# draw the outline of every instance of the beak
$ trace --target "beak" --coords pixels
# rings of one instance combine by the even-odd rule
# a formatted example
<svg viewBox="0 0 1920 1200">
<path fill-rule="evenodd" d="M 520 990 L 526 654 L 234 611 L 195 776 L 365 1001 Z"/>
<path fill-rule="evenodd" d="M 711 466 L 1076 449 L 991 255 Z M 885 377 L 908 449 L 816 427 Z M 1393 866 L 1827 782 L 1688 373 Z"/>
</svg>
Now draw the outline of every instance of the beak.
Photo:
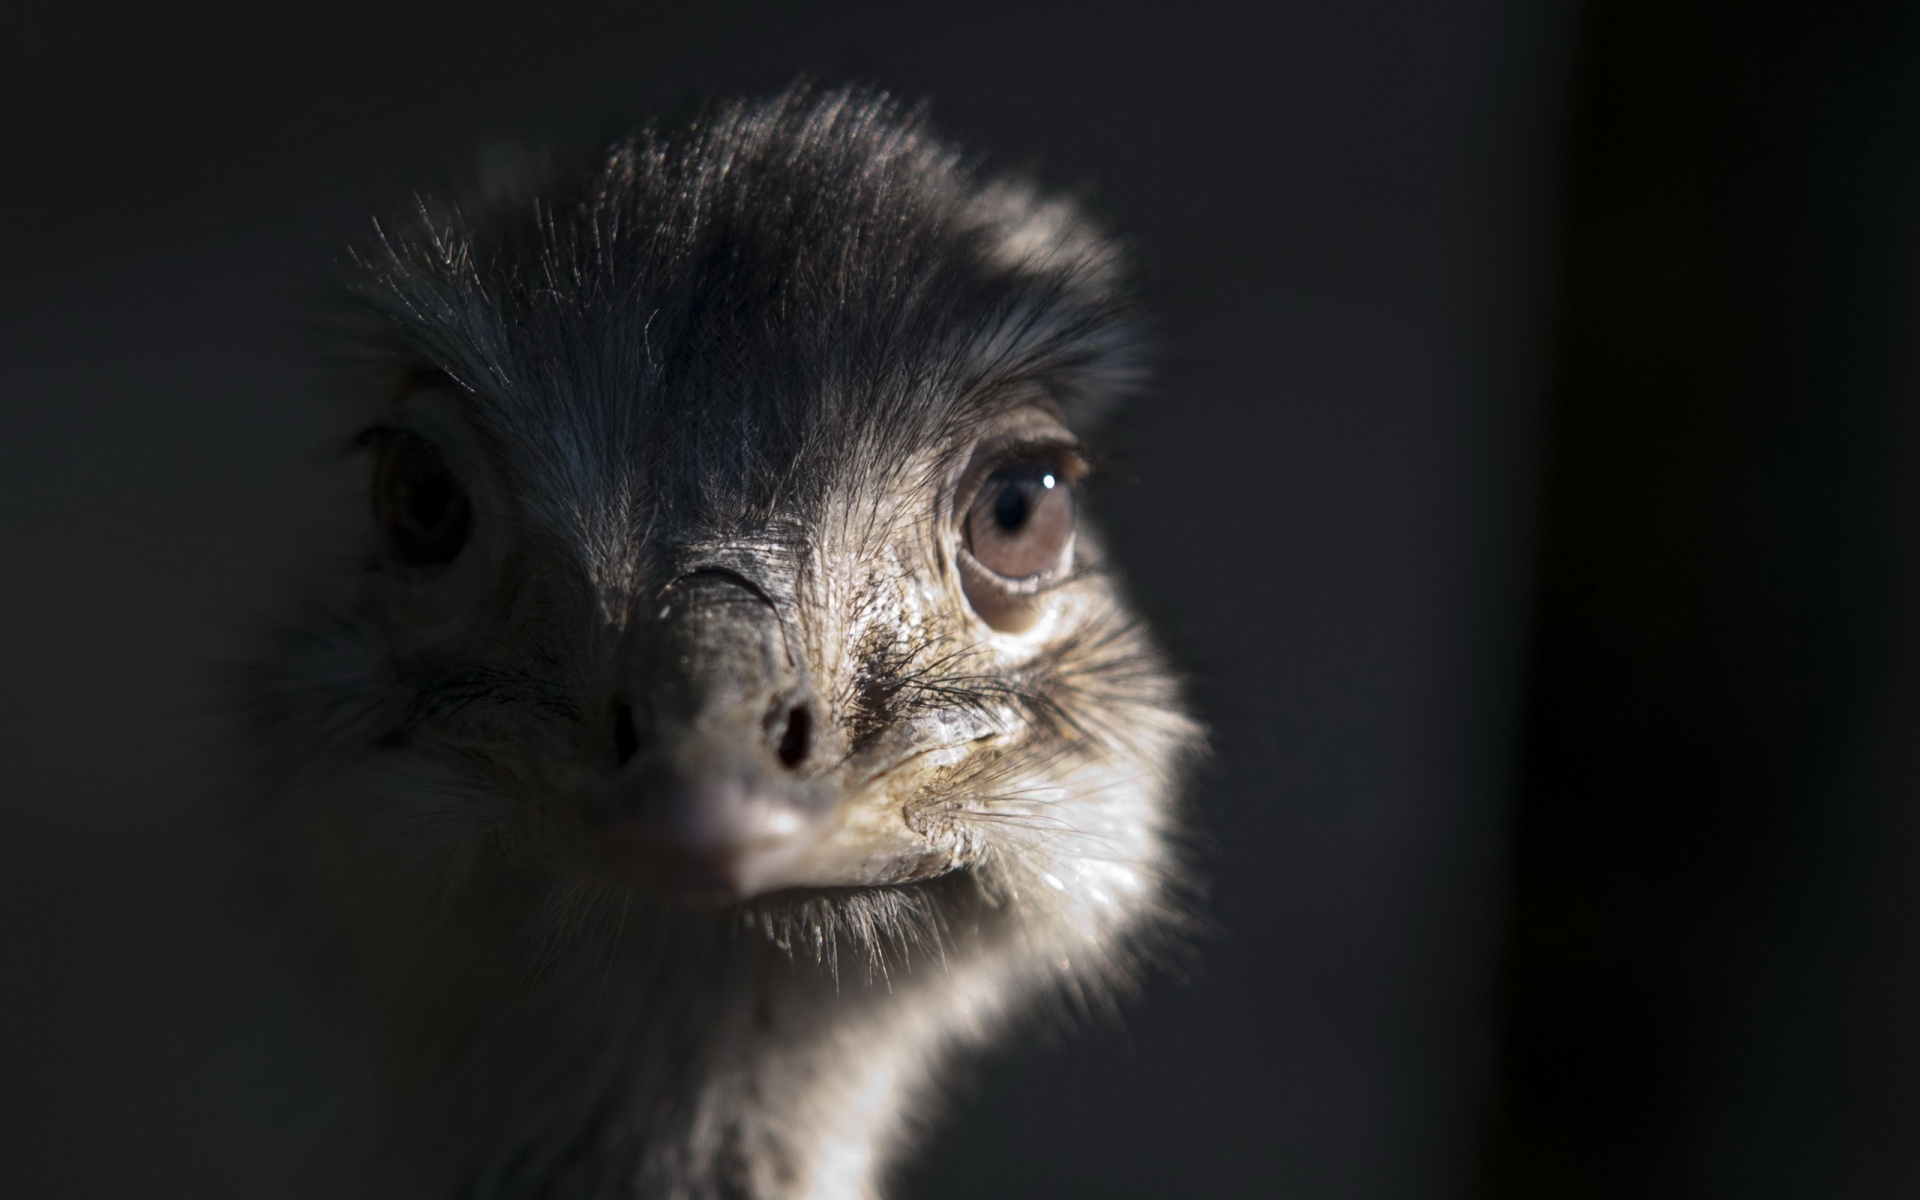
<svg viewBox="0 0 1920 1200">
<path fill-rule="evenodd" d="M 728 570 L 702 570 L 683 576 L 667 588 L 629 676 L 629 699 L 616 706 L 612 742 L 624 763 L 588 805 L 587 815 L 605 862 L 617 876 L 668 891 L 720 893 L 737 900 L 805 883 L 801 868 L 835 808 L 833 790 L 813 777 L 819 760 L 819 705 L 773 600 L 745 577 Z"/>
<path fill-rule="evenodd" d="M 599 834 L 607 861 L 618 876 L 672 892 L 718 892 L 731 899 L 743 899 L 807 882 L 800 869 L 817 840 L 828 803 L 806 790 L 736 764 L 695 770 L 651 770 L 629 782 L 625 815 L 604 825 Z"/>
</svg>

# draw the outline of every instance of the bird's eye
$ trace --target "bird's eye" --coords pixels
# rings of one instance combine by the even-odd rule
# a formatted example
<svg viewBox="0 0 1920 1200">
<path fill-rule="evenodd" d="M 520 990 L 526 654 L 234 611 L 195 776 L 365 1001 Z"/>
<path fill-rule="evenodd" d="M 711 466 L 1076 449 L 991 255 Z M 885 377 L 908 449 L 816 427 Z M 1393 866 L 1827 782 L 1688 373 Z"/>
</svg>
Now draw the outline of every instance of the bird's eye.
<svg viewBox="0 0 1920 1200">
<path fill-rule="evenodd" d="M 1004 632 L 1020 632 L 1037 618 L 1037 595 L 1046 584 L 1064 575 L 1071 566 L 1075 527 L 1073 484 L 1078 464 L 1065 455 L 1044 454 L 1019 458 L 992 471 L 975 492 L 961 525 L 961 581 L 970 604 L 989 625 Z"/>
<path fill-rule="evenodd" d="M 405 566 L 420 567 L 443 565 L 455 559 L 468 541 L 472 520 L 471 501 L 439 451 L 421 436 L 399 431 L 385 438 L 375 479 L 375 510 L 391 557 Z"/>
<path fill-rule="evenodd" d="M 1012 583 L 1037 585 L 1064 569 L 1071 547 L 1075 518 L 1071 480 L 1059 462 L 1044 458 L 1015 463 L 996 470 L 981 485 L 966 516 L 964 539 L 967 549 L 980 564 Z"/>
</svg>

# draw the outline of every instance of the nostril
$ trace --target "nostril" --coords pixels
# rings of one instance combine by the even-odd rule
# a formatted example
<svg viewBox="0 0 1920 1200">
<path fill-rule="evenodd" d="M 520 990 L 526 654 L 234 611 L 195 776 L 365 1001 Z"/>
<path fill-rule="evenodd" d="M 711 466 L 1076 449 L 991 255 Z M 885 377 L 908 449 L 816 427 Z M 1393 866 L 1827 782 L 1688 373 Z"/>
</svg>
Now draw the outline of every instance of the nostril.
<svg viewBox="0 0 1920 1200">
<path fill-rule="evenodd" d="M 638 748 L 638 738 L 634 723 L 631 705 L 621 702 L 616 708 L 614 714 L 614 744 L 616 764 L 623 766 L 633 758 Z"/>
<path fill-rule="evenodd" d="M 777 752 L 780 761 L 790 769 L 796 769 L 805 759 L 810 749 L 811 733 L 811 715 L 804 706 L 795 706 L 789 713 L 778 743 Z"/>
</svg>

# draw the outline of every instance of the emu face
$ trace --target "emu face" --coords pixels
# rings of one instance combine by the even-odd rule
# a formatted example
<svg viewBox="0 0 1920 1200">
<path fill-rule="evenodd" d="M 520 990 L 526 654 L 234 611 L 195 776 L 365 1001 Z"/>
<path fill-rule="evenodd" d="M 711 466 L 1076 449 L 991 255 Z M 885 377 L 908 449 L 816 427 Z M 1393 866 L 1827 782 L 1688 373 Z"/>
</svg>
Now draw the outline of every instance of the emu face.
<svg viewBox="0 0 1920 1200">
<path fill-rule="evenodd" d="M 375 459 L 360 625 L 370 654 L 392 668 L 376 691 L 390 715 L 365 763 L 397 785 L 465 799 L 490 817 L 492 843 L 554 870 L 726 902 L 788 889 L 895 885 L 938 875 L 1078 829 L 1070 808 L 1112 782 L 1114 721 L 1141 698 L 1115 694 L 1142 665 L 1131 629 L 1077 526 L 1074 486 L 1086 469 L 1060 404 L 1034 380 L 923 383 L 948 395 L 821 395 L 841 382 L 790 377 L 774 395 L 740 398 L 736 382 L 695 377 L 588 408 L 576 395 L 529 431 L 451 380 L 410 385 L 364 440 Z M 765 351 L 714 339 L 728 359 Z M 861 415 L 891 411 L 897 424 L 860 426 Z M 1114 887 L 1141 887 L 1115 870 Z"/>
<path fill-rule="evenodd" d="M 300 847 L 395 1006 L 416 1010 L 404 1042 L 416 1096 L 536 1144 L 591 1142 L 621 1164 L 591 1177 L 654 1178 L 665 1194 L 697 1194 L 714 1166 L 687 1146 L 770 1144 L 729 1186 L 776 1195 L 805 1189 L 763 1179 L 767 1160 L 830 1194 L 859 1195 L 889 1135 L 868 1107 L 838 1118 L 823 1095 L 881 1085 L 897 1110 L 945 1043 L 976 1035 L 1055 984 L 1084 996 L 1130 977 L 1139 936 L 1168 911 L 1172 779 L 1195 733 L 1080 515 L 1081 428 L 1137 380 L 1117 252 L 1070 208 L 1011 183 L 982 183 L 885 98 L 843 91 L 727 108 L 683 133 L 639 135 L 588 168 L 488 186 L 484 203 L 422 211 L 357 255 L 353 346 L 367 371 L 370 507 L 352 571 L 294 627 L 269 679 L 269 715 Z M 620 1027 L 647 1020 L 726 1045 L 727 1071 L 645 1053 Z M 834 991 L 765 982 L 738 941 L 744 927 L 786 956 L 833 965 Z M 873 965 L 947 980 L 870 995 L 839 991 L 838 956 L 851 947 Z M 626 1067 L 560 1072 L 546 1036 L 623 1047 Z M 874 1145 L 858 1167 L 815 1167 L 811 1145 Z M 759 1081 L 675 1126 L 721 1078 Z M 647 1119 L 617 1115 L 627 1078 L 653 1098 Z M 757 1041 L 726 1032 L 732 1005 L 752 1000 Z M 629 989 L 625 999 L 589 1000 L 591 974 Z M 818 1053 L 865 1024 L 866 1046 Z M 593 1112 L 583 1133 L 552 1113 Z"/>
</svg>

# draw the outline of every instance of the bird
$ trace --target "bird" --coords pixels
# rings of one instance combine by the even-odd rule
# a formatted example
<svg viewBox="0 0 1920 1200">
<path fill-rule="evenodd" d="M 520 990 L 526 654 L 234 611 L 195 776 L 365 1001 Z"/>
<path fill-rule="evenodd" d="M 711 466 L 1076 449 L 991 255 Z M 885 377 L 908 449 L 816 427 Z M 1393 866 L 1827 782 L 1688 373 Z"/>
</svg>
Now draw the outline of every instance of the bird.
<svg viewBox="0 0 1920 1200">
<path fill-rule="evenodd" d="M 1095 434 L 1115 405 L 1147 387 L 1141 294 L 1122 244 L 1069 199 L 1016 174 L 993 174 L 932 130 L 927 112 L 876 87 L 799 84 L 770 97 L 718 101 L 580 154 L 500 156 L 466 189 L 375 222 L 341 259 L 335 337 L 356 502 L 260 655 L 252 702 L 278 866 L 305 900 L 355 1030 L 357 1196 L 483 1199 L 866 1200 L 885 1195 L 942 1110 L 955 1066 L 1025 1023 L 1108 1013 L 1187 938 L 1197 901 L 1181 795 L 1205 739 L 1180 675 L 1135 608 L 1082 505 Z"/>
</svg>

